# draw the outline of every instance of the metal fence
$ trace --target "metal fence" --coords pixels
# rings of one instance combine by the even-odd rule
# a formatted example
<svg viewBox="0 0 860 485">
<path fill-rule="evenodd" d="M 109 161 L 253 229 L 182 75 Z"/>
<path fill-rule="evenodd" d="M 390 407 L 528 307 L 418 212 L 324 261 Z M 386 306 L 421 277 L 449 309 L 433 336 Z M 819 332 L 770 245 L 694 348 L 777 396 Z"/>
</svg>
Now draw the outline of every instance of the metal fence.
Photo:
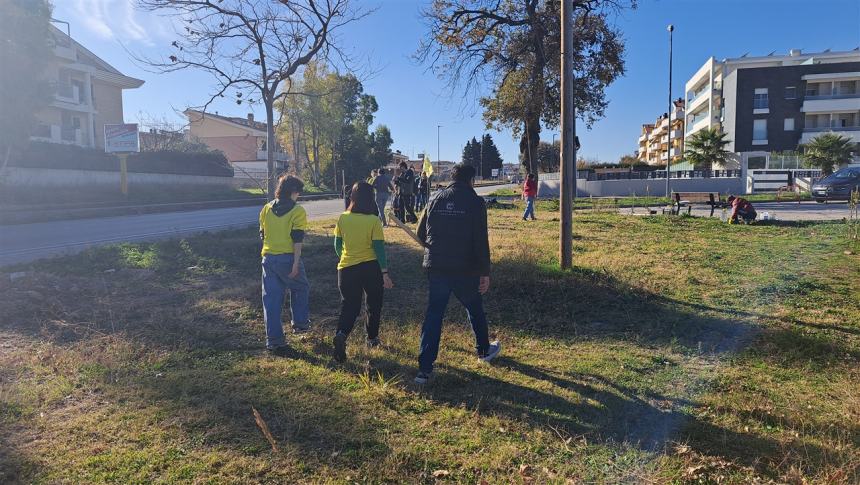
<svg viewBox="0 0 860 485">
<path fill-rule="evenodd" d="M 625 180 L 642 180 L 665 179 L 666 170 L 616 172 L 598 173 L 589 170 L 577 170 L 577 178 L 581 180 L 594 181 Z M 741 170 L 674 170 L 670 172 L 672 179 L 727 178 L 737 178 L 741 177 Z M 540 175 L 540 180 L 550 181 L 551 180 L 560 180 L 560 173 L 545 173 Z"/>
</svg>

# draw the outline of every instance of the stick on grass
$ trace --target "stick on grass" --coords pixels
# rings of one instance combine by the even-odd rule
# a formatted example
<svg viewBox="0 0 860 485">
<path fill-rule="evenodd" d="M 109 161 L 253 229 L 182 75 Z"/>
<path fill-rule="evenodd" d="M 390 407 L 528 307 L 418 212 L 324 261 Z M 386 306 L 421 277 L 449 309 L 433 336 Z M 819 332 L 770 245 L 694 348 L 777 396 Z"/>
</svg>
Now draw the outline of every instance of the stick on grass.
<svg viewBox="0 0 860 485">
<path fill-rule="evenodd" d="M 259 412 L 252 406 L 252 410 L 256 423 L 261 430 L 266 439 L 268 440 L 274 452 L 278 453 L 279 451 L 278 447 L 270 431 L 268 426 L 261 416 Z"/>
</svg>

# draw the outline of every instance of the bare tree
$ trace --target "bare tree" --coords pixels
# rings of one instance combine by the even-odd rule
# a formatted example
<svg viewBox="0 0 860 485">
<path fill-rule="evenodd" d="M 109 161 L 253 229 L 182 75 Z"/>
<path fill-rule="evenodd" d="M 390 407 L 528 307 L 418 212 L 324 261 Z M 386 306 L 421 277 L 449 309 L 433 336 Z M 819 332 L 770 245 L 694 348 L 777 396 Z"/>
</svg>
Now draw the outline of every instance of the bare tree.
<svg viewBox="0 0 860 485">
<path fill-rule="evenodd" d="M 238 105 L 262 103 L 265 108 L 267 127 L 267 192 L 270 199 L 274 197 L 275 181 L 274 152 L 276 144 L 274 105 L 290 93 L 291 78 L 314 58 L 348 60 L 346 55 L 336 44 L 333 33 L 338 29 L 365 16 L 369 12 L 355 7 L 352 0 L 137 0 L 141 9 L 181 18 L 177 40 L 172 42 L 173 53 L 159 59 L 139 59 L 159 72 L 173 72 L 188 69 L 204 70 L 215 78 L 217 85 L 206 101 L 197 108 L 204 113 L 213 102 L 220 98 L 233 97 Z"/>
<path fill-rule="evenodd" d="M 560 0 L 436 0 L 422 13 L 430 31 L 416 53 L 417 59 L 430 67 L 440 78 L 447 80 L 453 93 L 458 88 L 464 88 L 464 98 L 471 98 L 473 94 L 483 94 L 488 85 L 493 92 L 479 99 L 487 126 L 495 129 L 510 128 L 514 136 L 520 138 L 520 158 L 529 171 L 536 172 L 541 125 L 556 127 L 560 120 Z M 602 116 L 608 103 L 604 93 L 605 88 L 624 72 L 624 43 L 619 32 L 610 25 L 608 17 L 625 6 L 635 7 L 637 0 L 574 0 L 575 30 L 574 37 L 575 103 L 577 115 L 589 125 Z"/>
</svg>

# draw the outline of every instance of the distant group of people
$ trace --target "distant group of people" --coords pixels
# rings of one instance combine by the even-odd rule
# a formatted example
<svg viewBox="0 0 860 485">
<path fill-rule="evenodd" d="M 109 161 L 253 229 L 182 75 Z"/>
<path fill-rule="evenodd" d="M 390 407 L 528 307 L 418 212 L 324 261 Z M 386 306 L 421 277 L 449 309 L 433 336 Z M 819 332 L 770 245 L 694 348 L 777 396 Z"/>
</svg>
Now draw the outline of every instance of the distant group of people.
<svg viewBox="0 0 860 485">
<path fill-rule="evenodd" d="M 375 202 L 378 209 L 378 214 L 383 226 L 388 226 L 385 212 L 389 199 L 393 198 L 392 203 L 394 214 L 399 220 L 409 223 L 415 223 L 419 220 L 417 214 L 426 207 L 430 194 L 430 180 L 427 174 L 422 172 L 420 176 L 416 176 L 415 171 L 404 162 L 401 162 L 393 176 L 389 175 L 387 169 L 383 168 L 372 170 L 370 175 L 366 181 L 374 191 Z M 343 194 L 345 207 L 350 206 L 350 194 L 353 189 L 353 186 L 343 186 Z"/>
<path fill-rule="evenodd" d="M 385 289 L 392 289 L 394 284 L 389 274 L 383 227 L 386 223 L 384 210 L 393 192 L 395 212 L 407 219 L 412 215 L 418 223 L 417 237 L 424 248 L 423 267 L 428 273 L 428 304 L 422 328 L 417 373 L 414 380 L 419 385 L 430 380 L 439 349 L 443 316 L 452 293 L 466 309 L 476 342 L 476 354 L 481 361 L 489 362 L 500 354 L 501 343 L 489 341 L 488 325 L 483 306 L 483 296 L 490 288 L 490 256 L 485 202 L 474 191 L 475 168 L 467 165 L 454 166 L 452 183 L 429 201 L 429 181 L 425 174 L 419 177 L 403 162 L 393 179 L 381 168 L 368 179 L 349 187 L 346 210 L 339 218 L 334 230 L 334 250 L 338 258 L 338 286 L 341 296 L 341 308 L 337 328 L 332 339 L 335 360 L 342 363 L 347 357 L 347 343 L 364 301 L 367 308 L 366 345 L 371 348 L 380 346 L 380 325 Z M 263 299 L 267 349 L 275 355 L 288 355 L 288 350 L 280 315 L 286 292 L 290 293 L 293 332 L 299 334 L 309 331 L 309 284 L 301 256 L 307 221 L 306 211 L 296 202 L 304 183 L 293 175 L 279 178 L 275 200 L 265 205 L 260 214 L 260 234 L 262 241 Z M 425 209 L 418 222 L 415 212 Z"/>
</svg>

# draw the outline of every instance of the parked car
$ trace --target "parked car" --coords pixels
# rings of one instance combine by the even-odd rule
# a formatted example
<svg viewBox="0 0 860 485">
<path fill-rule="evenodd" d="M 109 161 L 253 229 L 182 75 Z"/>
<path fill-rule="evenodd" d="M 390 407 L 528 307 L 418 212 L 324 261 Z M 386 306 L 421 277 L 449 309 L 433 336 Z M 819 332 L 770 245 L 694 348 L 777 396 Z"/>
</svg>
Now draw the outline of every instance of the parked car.
<svg viewBox="0 0 860 485">
<path fill-rule="evenodd" d="M 860 167 L 854 166 L 841 169 L 826 177 L 814 183 L 811 190 L 812 196 L 816 202 L 823 202 L 833 200 L 849 200 L 853 190 L 860 190 Z"/>
</svg>

